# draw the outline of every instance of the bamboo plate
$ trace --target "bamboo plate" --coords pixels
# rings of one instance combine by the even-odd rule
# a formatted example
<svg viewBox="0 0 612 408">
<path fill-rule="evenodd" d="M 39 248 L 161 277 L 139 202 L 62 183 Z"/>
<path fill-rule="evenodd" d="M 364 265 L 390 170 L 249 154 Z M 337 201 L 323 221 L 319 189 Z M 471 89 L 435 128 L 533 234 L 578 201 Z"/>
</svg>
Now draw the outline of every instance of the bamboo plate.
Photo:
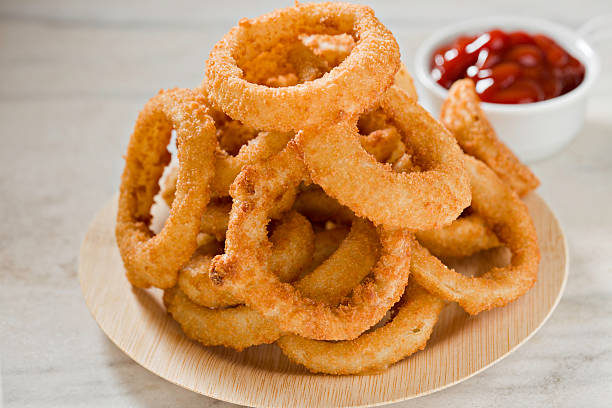
<svg viewBox="0 0 612 408">
<path fill-rule="evenodd" d="M 524 296 L 510 305 L 471 317 L 453 304 L 446 307 L 426 348 L 379 374 L 341 377 L 314 375 L 288 361 L 275 345 L 258 346 L 239 353 L 219 347 L 204 347 L 184 337 L 179 327 L 165 312 L 161 299 L 161 291 L 133 289 L 126 279 L 114 236 L 116 199 L 109 202 L 95 217 L 85 237 L 80 254 L 79 274 L 84 297 L 93 316 L 107 336 L 122 350 L 145 368 L 173 383 L 213 398 L 249 406 L 370 406 L 404 400 L 434 392 L 469 378 L 506 356 L 529 338 L 548 318 L 561 297 L 567 277 L 568 254 L 564 236 L 556 218 L 544 201 L 533 193 L 525 199 L 536 225 L 542 256 L 537 284 Z M 507 250 L 493 250 L 472 258 L 450 263 L 463 272 L 474 273 L 508 261 Z M 153 209 L 158 224 L 167 208 L 157 207 Z"/>
</svg>

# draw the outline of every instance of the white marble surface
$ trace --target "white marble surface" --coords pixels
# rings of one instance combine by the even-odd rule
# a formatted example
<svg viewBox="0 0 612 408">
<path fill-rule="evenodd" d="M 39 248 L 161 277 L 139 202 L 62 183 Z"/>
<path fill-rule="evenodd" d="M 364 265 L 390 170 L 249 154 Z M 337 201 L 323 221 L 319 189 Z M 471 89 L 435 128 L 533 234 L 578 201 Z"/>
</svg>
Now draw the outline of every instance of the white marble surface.
<svg viewBox="0 0 612 408">
<path fill-rule="evenodd" d="M 212 44 L 242 16 L 254 16 L 290 1 L 226 1 L 132 2 L 28 1 L 1 1 L 0 6 L 0 192 L 0 212 L 4 218 L 0 232 L 0 336 L 1 396 L 7 407 L 135 406 L 144 407 L 182 406 L 230 406 L 172 385 L 137 365 L 122 353 L 100 331 L 86 309 L 77 280 L 78 248 L 93 214 L 117 189 L 123 154 L 135 118 L 142 104 L 161 87 L 196 86 L 202 77 L 204 61 Z M 576 140 L 562 153 L 533 167 L 543 184 L 540 193 L 556 211 L 566 231 L 571 255 L 570 276 L 565 297 L 546 326 L 514 354 L 481 374 L 457 386 L 417 400 L 400 403 L 396 407 L 472 406 L 476 407 L 545 406 L 609 406 L 612 399 L 612 129 L 612 45 L 600 45 L 605 69 L 588 107 L 587 124 Z M 396 35 L 408 65 L 419 42 L 439 25 L 472 16 L 515 13 L 536 15 L 577 27 L 592 16 L 612 12 L 610 1 L 471 1 L 369 2 Z"/>
</svg>

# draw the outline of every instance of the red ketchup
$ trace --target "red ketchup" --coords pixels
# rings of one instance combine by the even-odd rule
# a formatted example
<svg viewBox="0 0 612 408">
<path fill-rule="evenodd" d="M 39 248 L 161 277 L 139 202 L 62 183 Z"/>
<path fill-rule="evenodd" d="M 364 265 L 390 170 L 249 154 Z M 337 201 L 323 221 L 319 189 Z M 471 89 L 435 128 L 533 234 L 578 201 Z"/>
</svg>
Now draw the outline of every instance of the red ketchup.
<svg viewBox="0 0 612 408">
<path fill-rule="evenodd" d="M 585 70 L 583 64 L 571 55 L 549 37 L 539 34 L 531 35 L 521 31 L 505 32 L 496 29 L 476 36 L 462 36 L 436 50 L 432 57 L 431 66 L 431 74 L 436 82 L 448 89 L 454 81 L 463 78 L 471 78 L 482 101 L 494 103 L 511 104 L 529 103 L 550 99 L 569 92 L 577 87 L 584 80 Z"/>
</svg>

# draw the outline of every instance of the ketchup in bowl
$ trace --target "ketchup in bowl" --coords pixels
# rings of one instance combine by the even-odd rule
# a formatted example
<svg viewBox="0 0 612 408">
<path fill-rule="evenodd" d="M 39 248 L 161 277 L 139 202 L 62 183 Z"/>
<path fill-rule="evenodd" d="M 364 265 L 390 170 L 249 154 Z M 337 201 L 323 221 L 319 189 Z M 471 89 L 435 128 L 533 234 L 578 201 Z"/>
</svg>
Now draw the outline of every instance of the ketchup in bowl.
<svg viewBox="0 0 612 408">
<path fill-rule="evenodd" d="M 546 35 L 531 35 L 521 31 L 507 32 L 493 30 L 476 36 L 461 36 L 451 43 L 442 46 L 433 53 L 431 64 L 431 74 L 436 82 L 449 90 L 454 81 L 463 78 L 471 78 L 475 83 L 477 91 L 482 101 L 491 103 L 512 104 L 529 103 L 550 99 L 569 92 L 577 87 L 584 80 L 585 70 L 584 65 Z"/>
</svg>

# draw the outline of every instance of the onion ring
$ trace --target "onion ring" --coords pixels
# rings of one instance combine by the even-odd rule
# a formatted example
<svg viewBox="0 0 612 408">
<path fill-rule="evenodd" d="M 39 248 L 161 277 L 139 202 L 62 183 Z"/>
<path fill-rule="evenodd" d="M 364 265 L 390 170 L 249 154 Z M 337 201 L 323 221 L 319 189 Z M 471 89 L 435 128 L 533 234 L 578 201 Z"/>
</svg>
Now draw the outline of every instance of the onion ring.
<svg viewBox="0 0 612 408">
<path fill-rule="evenodd" d="M 232 195 L 234 199 L 226 241 L 225 254 L 215 257 L 211 266 L 210 275 L 214 283 L 221 285 L 268 318 L 277 321 L 281 330 L 316 339 L 339 340 L 355 338 L 382 318 L 388 309 L 400 298 L 408 279 L 409 268 L 410 235 L 407 230 L 378 228 L 382 248 L 380 257 L 372 272 L 372 279 L 363 282 L 353 290 L 346 304 L 334 307 L 317 302 L 302 295 L 290 284 L 282 283 L 267 270 L 270 249 L 265 230 L 270 206 L 287 190 L 296 190 L 306 175 L 306 170 L 297 153 L 294 145 L 291 141 L 283 151 L 268 161 L 245 167 L 232 186 Z"/>
<path fill-rule="evenodd" d="M 470 314 L 474 314 L 496 307 L 503 306 L 526 293 L 536 281 L 540 256 L 534 224 L 525 205 L 513 191 L 485 164 L 470 156 L 466 156 L 465 163 L 471 178 L 472 194 L 472 206 L 503 244 L 509 248 L 512 254 L 511 265 L 501 268 L 494 268 L 479 277 L 467 277 L 448 268 L 435 258 L 429 257 L 426 265 L 421 268 L 413 269 L 412 273 L 416 282 L 431 292 L 447 300 L 458 302 L 460 306 Z M 428 251 L 422 247 L 414 250 L 418 260 L 428 255 Z"/>
<path fill-rule="evenodd" d="M 200 218 L 205 209 L 210 197 L 209 185 L 214 175 L 214 152 L 216 144 L 214 124 L 203 96 L 196 92 L 184 89 L 177 89 L 160 93 L 149 101 L 139 115 L 129 143 L 119 196 L 116 231 L 117 243 L 130 281 L 134 286 L 147 287 L 151 285 L 163 288 L 173 287 L 176 283 L 178 270 L 187 262 L 197 247 L 197 237 L 200 226 Z M 177 133 L 179 167 L 177 189 L 178 200 L 173 203 L 168 220 L 160 233 L 155 236 L 149 228 L 151 217 L 150 210 L 155 196 L 159 190 L 159 179 L 170 159 L 167 149 L 173 127 Z"/>
<path fill-rule="evenodd" d="M 263 130 L 296 131 L 303 128 L 332 122 L 343 116 L 350 117 L 366 110 L 393 81 L 400 62 L 399 48 L 392 34 L 376 18 L 369 7 L 338 3 L 320 3 L 316 4 L 298 4 L 294 7 L 278 10 L 251 20 L 244 19 L 224 36 L 214 47 L 207 62 L 208 93 L 214 104 L 233 118 L 255 128 Z M 350 34 L 357 39 L 357 44 L 343 62 L 327 74 L 306 84 L 281 88 L 272 88 L 245 81 L 240 66 L 275 44 L 293 40 L 302 34 L 344 34 Z"/>
<path fill-rule="evenodd" d="M 239 350 L 255 345 L 274 342 L 280 337 L 281 332 L 276 323 L 263 317 L 260 313 L 246 306 L 240 306 L 223 309 L 211 309 L 200 306 L 193 302 L 177 287 L 165 292 L 164 301 L 169 312 L 181 326 L 186 335 L 206 345 L 221 345 Z M 323 300 L 316 291 L 324 290 L 326 295 L 334 299 L 340 299 L 347 295 L 357 283 L 369 274 L 379 248 L 375 229 L 369 224 L 360 219 L 351 229 L 346 238 L 340 243 L 338 250 L 320 265 L 316 265 L 312 273 L 295 284 L 311 296 Z M 349 264 L 345 261 L 355 258 L 355 254 L 360 254 L 365 261 Z M 337 282 L 328 288 L 320 284 L 325 282 Z M 348 265 L 348 267 L 333 268 L 334 265 Z"/>
<path fill-rule="evenodd" d="M 178 287 L 165 290 L 163 298 L 167 310 L 180 325 L 185 335 L 207 346 L 215 346 L 220 345 L 233 348 L 239 351 L 254 345 L 273 343 L 278 339 L 281 333 L 276 324 L 272 321 L 263 318 L 260 314 L 245 306 L 222 309 L 212 309 L 200 306 L 190 300 Z"/>
<path fill-rule="evenodd" d="M 415 232 L 416 238 L 436 256 L 444 258 L 453 257 L 466 257 L 483 250 L 499 247 L 501 244 L 493 232 L 487 228 L 482 218 L 475 214 L 471 214 L 467 216 L 461 216 L 449 225 L 440 229 L 421 231 Z M 349 224 L 354 217 L 350 209 L 340 204 L 334 199 L 328 196 L 319 188 L 309 188 L 298 195 L 294 207 L 313 221 L 322 221 L 326 219 L 331 219 L 335 222 L 342 224 Z M 384 147 L 376 146 L 370 151 L 366 146 L 366 151 L 370 152 L 379 160 L 383 148 L 387 152 L 389 148 L 387 144 L 392 142 L 391 138 L 385 139 L 383 134 L 379 141 Z M 402 167 L 400 171 L 412 171 L 414 167 L 410 154 L 405 154 L 395 163 Z M 365 145 L 363 137 L 360 142 Z M 374 130 L 370 135 L 375 134 Z"/>
<path fill-rule="evenodd" d="M 415 235 L 419 242 L 427 248 L 433 254 L 438 257 L 446 258 L 453 257 L 467 257 L 481 251 L 501 246 L 501 244 L 493 232 L 489 230 L 480 216 L 475 213 L 465 216 L 463 214 L 449 225 L 442 228 L 423 231 L 416 231 Z M 408 152 L 404 152 L 392 165 L 393 170 L 397 172 L 405 172 L 420 171 L 420 167 L 413 162 L 413 155 Z M 375 119 L 380 126 L 382 118 Z M 371 126 L 376 122 L 370 122 L 366 126 Z"/>
<path fill-rule="evenodd" d="M 304 129 L 297 134 L 296 139 L 312 180 L 323 188 L 325 192 L 353 210 L 358 216 L 367 218 L 376 224 L 388 227 L 422 230 L 437 228 L 450 224 L 469 204 L 470 197 L 468 177 L 462 162 L 462 153 L 455 141 L 445 128 L 432 117 L 400 88 L 391 86 L 380 103 L 384 110 L 393 120 L 402 134 L 404 143 L 412 147 L 418 154 L 420 161 L 428 165 L 429 170 L 423 172 L 405 173 L 394 173 L 390 167 L 379 163 L 360 146 L 355 125 L 343 121 L 323 129 Z"/>
<path fill-rule="evenodd" d="M 442 310 L 445 302 L 414 283 L 412 278 L 405 293 L 399 303 L 394 306 L 395 315 L 383 326 L 360 336 L 354 340 L 335 342 L 313 340 L 294 335 L 283 335 L 277 342 L 284 354 L 292 361 L 302 365 L 312 372 L 340 375 L 377 372 L 425 347 Z"/>
<path fill-rule="evenodd" d="M 314 250 L 314 233 L 309 221 L 294 211 L 284 216 L 270 238 L 272 245 L 272 254 L 269 266 L 270 270 L 277 276 L 281 282 L 290 282 L 298 278 L 311 261 Z M 178 286 L 192 301 L 202 306 L 214 308 L 228 307 L 237 305 L 241 302 L 226 291 L 211 282 L 208 272 L 211 260 L 217 253 L 205 250 L 196 252 L 190 261 L 179 273 Z"/>
<path fill-rule="evenodd" d="M 505 182 L 520 196 L 523 196 L 538 186 L 540 182 L 528 167 L 524 165 L 504 143 L 499 140 L 493 128 L 480 106 L 480 101 L 475 91 L 473 82 L 469 79 L 464 79 L 455 82 L 450 89 L 447 97 L 441 109 L 441 120 L 454 136 L 463 150 L 468 154 L 484 162 Z"/>
</svg>

